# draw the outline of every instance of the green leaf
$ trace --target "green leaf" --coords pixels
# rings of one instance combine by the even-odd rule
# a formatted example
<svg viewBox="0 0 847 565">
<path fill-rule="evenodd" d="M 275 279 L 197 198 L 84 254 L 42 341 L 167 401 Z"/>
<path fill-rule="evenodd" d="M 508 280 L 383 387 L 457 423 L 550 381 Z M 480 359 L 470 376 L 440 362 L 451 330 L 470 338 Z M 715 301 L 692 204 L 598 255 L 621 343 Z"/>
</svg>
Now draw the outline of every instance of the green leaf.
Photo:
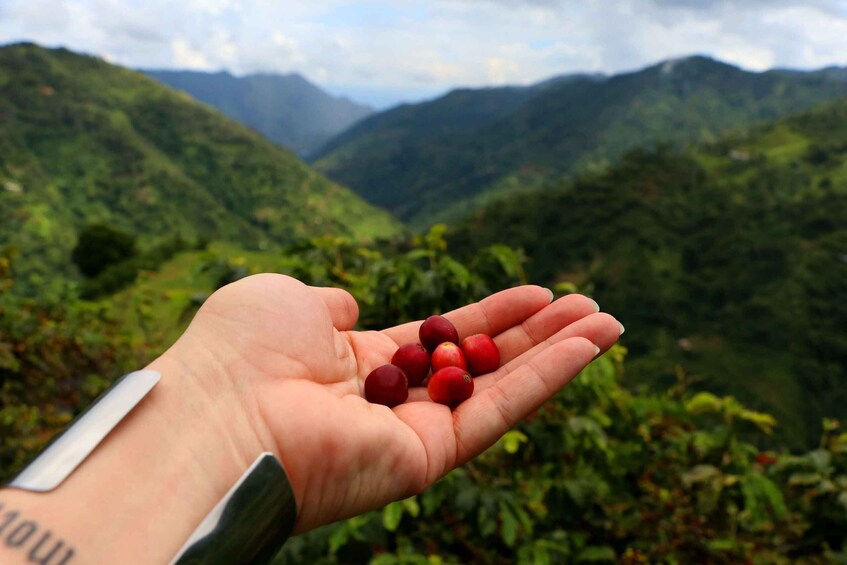
<svg viewBox="0 0 847 565">
<path fill-rule="evenodd" d="M 519 449 L 521 444 L 527 442 L 528 440 L 527 436 L 518 430 L 510 430 L 502 437 L 501 441 L 505 451 L 510 454 L 515 454 Z"/>
<path fill-rule="evenodd" d="M 382 514 L 382 522 L 386 530 L 393 532 L 397 530 L 403 515 L 403 504 L 401 500 L 400 502 L 393 502 L 384 508 Z"/>
<path fill-rule="evenodd" d="M 513 547 L 516 541 L 517 535 L 517 521 L 510 508 L 505 503 L 501 502 L 500 506 L 501 528 L 501 533 L 504 543 L 509 547 Z"/>
<path fill-rule="evenodd" d="M 693 414 L 710 413 L 722 412 L 723 402 L 716 396 L 707 392 L 698 393 L 686 402 L 686 407 L 687 411 Z"/>
<path fill-rule="evenodd" d="M 497 528 L 497 522 L 494 514 L 490 512 L 484 507 L 480 507 L 477 516 L 477 520 L 480 535 L 484 538 L 496 532 Z"/>
<path fill-rule="evenodd" d="M 823 477 L 818 473 L 792 473 L 788 480 L 788 485 L 793 486 L 805 486 L 814 485 L 820 482 Z"/>
<path fill-rule="evenodd" d="M 418 517 L 420 513 L 420 506 L 418 502 L 416 497 L 412 497 L 408 498 L 401 501 L 404 511 L 414 518 Z"/>
<path fill-rule="evenodd" d="M 612 562 L 616 560 L 616 554 L 613 548 L 606 546 L 589 546 L 580 551 L 577 557 L 577 561 L 582 562 L 612 561 Z"/>
<path fill-rule="evenodd" d="M 777 423 L 776 419 L 771 415 L 746 409 L 741 409 L 735 414 L 741 419 L 752 423 L 767 434 L 771 434 Z"/>
<path fill-rule="evenodd" d="M 554 287 L 554 291 L 558 294 L 562 295 L 578 293 L 579 289 L 575 283 L 568 281 L 561 281 L 563 282 L 556 283 Z"/>
<path fill-rule="evenodd" d="M 815 469 L 822 472 L 827 470 L 831 463 L 831 454 L 827 451 L 823 449 L 817 449 L 808 453 L 807 457 L 812 462 L 815 467 Z"/>
<path fill-rule="evenodd" d="M 346 523 L 342 523 L 331 535 L 329 541 L 329 545 L 330 553 L 334 555 L 340 548 L 346 544 L 350 537 L 351 533 Z"/>
<path fill-rule="evenodd" d="M 754 473 L 744 477 L 741 482 L 741 487 L 745 502 L 744 511 L 754 526 L 766 524 L 770 513 L 777 519 L 783 519 L 788 511 L 782 494 L 774 483 L 768 478 L 758 473 Z"/>
<path fill-rule="evenodd" d="M 710 550 L 715 551 L 730 551 L 734 549 L 736 545 L 736 541 L 732 539 L 717 539 L 715 540 L 711 540 L 707 542 L 707 546 Z"/>
</svg>

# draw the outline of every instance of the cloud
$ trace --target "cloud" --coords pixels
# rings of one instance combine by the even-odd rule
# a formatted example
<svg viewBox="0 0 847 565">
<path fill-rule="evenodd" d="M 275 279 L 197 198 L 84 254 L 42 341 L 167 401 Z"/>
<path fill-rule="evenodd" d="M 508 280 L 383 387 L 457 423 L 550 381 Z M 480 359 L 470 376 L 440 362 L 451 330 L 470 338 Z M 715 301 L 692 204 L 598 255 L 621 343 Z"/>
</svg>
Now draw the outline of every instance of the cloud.
<svg viewBox="0 0 847 565">
<path fill-rule="evenodd" d="M 193 48 L 189 44 L 187 40 L 181 37 L 177 37 L 171 41 L 172 57 L 172 61 L 176 67 L 203 70 L 210 70 L 210 65 L 203 53 Z"/>
<path fill-rule="evenodd" d="M 237 74 L 256 72 L 298 72 L 329 87 L 364 93 L 368 88 L 385 93 L 432 93 L 458 86 L 479 86 L 510 83 L 525 84 L 568 72 L 616 72 L 638 68 L 665 59 L 696 53 L 706 54 L 749 69 L 777 67 L 808 68 L 847 63 L 847 0 L 583 0 L 407 0 L 399 3 L 386 0 L 323 0 L 319 2 L 277 2 L 263 0 L 1 0 L 0 41 L 27 39 L 111 57 L 117 63 L 138 68 L 184 67 L 209 70 L 227 69 Z"/>
</svg>

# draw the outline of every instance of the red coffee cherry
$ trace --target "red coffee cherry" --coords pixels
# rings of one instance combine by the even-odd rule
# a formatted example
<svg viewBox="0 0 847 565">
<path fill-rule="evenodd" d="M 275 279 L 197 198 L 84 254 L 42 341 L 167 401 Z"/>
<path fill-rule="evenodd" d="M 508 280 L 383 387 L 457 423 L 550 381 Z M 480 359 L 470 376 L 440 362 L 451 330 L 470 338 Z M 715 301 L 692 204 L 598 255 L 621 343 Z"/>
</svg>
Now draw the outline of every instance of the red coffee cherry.
<svg viewBox="0 0 847 565">
<path fill-rule="evenodd" d="M 467 371 L 457 367 L 446 367 L 432 374 L 429 380 L 427 387 L 430 398 L 435 402 L 454 407 L 463 401 L 471 397 L 474 389 L 474 384 L 473 379 Z"/>
<path fill-rule="evenodd" d="M 437 346 L 432 355 L 431 361 L 433 373 L 443 368 L 451 366 L 458 367 L 462 369 L 467 369 L 467 365 L 465 356 L 459 346 L 451 342 L 444 342 Z"/>
<path fill-rule="evenodd" d="M 408 398 L 408 380 L 404 372 L 398 367 L 391 364 L 387 364 L 374 369 L 368 376 L 365 381 L 365 398 L 370 402 L 384 405 L 391 407 L 401 404 Z"/>
<path fill-rule="evenodd" d="M 500 355 L 498 347 L 490 336 L 483 334 L 475 334 L 464 339 L 461 344 L 461 348 L 464 353 L 468 369 L 473 376 L 477 376 L 489 373 L 499 368 L 500 364 Z"/>
<path fill-rule="evenodd" d="M 445 342 L 451 342 L 458 345 L 459 343 L 458 333 L 454 325 L 448 320 L 441 316 L 435 315 L 427 318 L 420 327 L 419 334 L 420 342 L 429 352 L 433 352 L 438 345 Z"/>
<path fill-rule="evenodd" d="M 429 373 L 430 367 L 430 355 L 424 347 L 417 343 L 409 343 L 402 346 L 396 351 L 391 360 L 392 364 L 400 368 L 406 375 L 409 386 L 419 386 Z"/>
</svg>

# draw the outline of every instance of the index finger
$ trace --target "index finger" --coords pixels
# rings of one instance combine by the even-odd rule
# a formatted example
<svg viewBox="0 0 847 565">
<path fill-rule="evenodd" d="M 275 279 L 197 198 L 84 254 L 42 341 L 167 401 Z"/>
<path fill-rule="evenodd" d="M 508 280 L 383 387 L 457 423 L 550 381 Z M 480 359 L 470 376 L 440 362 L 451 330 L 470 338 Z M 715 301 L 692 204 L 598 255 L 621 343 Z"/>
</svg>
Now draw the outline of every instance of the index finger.
<svg viewBox="0 0 847 565">
<path fill-rule="evenodd" d="M 525 285 L 504 290 L 489 296 L 476 303 L 469 304 L 443 315 L 456 326 L 460 339 L 479 333 L 494 336 L 522 322 L 552 302 L 553 293 L 545 288 L 533 285 Z M 418 341 L 418 333 L 422 321 L 415 321 L 383 330 L 383 333 L 395 341 L 399 345 Z"/>
</svg>

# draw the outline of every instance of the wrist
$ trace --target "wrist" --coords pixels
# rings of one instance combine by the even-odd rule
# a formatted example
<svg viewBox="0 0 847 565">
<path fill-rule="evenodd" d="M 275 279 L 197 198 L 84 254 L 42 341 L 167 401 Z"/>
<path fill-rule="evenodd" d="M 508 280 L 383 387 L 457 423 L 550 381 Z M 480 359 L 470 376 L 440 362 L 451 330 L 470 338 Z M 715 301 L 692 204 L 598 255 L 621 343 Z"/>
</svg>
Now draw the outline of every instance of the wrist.
<svg viewBox="0 0 847 565">
<path fill-rule="evenodd" d="M 264 449 L 235 386 L 218 377 L 211 356 L 180 344 L 147 367 L 162 373 L 162 380 L 59 487 L 48 493 L 34 493 L 12 489 L 0 491 L 0 502 L 43 524 L 75 548 L 80 562 L 167 562 L 182 545 L 197 525 Z"/>
</svg>

